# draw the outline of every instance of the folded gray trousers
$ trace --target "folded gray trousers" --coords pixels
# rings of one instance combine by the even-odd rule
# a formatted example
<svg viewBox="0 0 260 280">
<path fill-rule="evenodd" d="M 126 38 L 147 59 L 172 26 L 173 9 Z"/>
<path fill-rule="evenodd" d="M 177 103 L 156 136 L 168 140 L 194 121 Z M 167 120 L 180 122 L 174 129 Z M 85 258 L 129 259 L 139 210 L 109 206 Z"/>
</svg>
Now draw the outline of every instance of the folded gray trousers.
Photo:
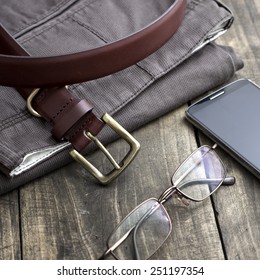
<svg viewBox="0 0 260 280">
<path fill-rule="evenodd" d="M 128 68 L 109 76 L 80 84 L 70 85 L 70 90 L 81 99 L 85 98 L 94 105 L 95 113 L 100 116 L 107 112 L 127 130 L 132 131 L 161 116 L 190 100 L 230 80 L 236 71 L 243 67 L 242 61 L 238 58 L 230 47 L 220 46 L 212 42 L 197 50 L 210 35 L 221 26 L 232 18 L 231 12 L 215 0 L 189 0 L 184 20 L 177 32 L 163 47 L 145 59 Z M 6 1 L 0 0 L 1 7 L 0 12 L 1 23 L 31 55 L 36 56 L 57 55 L 76 52 L 94 48 L 109 42 L 115 41 L 144 27 L 165 11 L 172 1 L 141 0 L 121 1 L 115 0 L 97 1 L 83 0 L 79 1 L 65 0 L 49 0 L 43 1 L 23 0 L 19 1 L 15 0 Z M 68 163 L 72 160 L 68 153 L 70 146 L 65 142 L 58 143 L 52 136 L 50 125 L 43 120 L 31 116 L 26 109 L 26 102 L 14 88 L 0 87 L 0 164 L 2 172 L 0 176 L 0 194 L 9 191 Z M 108 143 L 117 138 L 110 128 L 104 128 L 98 137 L 104 143 Z M 91 152 L 94 148 L 93 144 L 87 152 Z"/>
</svg>

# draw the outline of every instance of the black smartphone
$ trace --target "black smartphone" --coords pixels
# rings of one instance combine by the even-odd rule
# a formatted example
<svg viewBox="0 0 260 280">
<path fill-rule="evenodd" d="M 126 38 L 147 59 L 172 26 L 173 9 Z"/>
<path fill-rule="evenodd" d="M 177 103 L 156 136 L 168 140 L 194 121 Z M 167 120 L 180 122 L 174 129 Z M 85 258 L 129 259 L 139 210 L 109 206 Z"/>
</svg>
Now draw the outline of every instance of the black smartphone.
<svg viewBox="0 0 260 280">
<path fill-rule="evenodd" d="M 241 79 L 229 84 L 204 98 L 191 106 L 186 110 L 186 116 L 188 120 L 218 144 L 239 162 L 260 179 L 260 88 L 256 84 L 249 80 L 245 79 Z"/>
</svg>

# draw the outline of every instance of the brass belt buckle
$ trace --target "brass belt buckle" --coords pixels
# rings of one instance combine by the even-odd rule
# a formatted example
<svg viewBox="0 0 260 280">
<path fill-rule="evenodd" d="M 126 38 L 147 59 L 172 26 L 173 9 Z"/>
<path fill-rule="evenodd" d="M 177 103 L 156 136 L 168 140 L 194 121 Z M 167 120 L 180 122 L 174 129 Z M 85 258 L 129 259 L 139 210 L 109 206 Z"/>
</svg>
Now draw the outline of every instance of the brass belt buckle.
<svg viewBox="0 0 260 280">
<path fill-rule="evenodd" d="M 127 131 L 117 122 L 108 114 L 106 112 L 101 119 L 120 136 L 128 143 L 130 147 L 130 151 L 128 153 L 123 159 L 120 164 L 117 163 L 109 152 L 98 139 L 89 132 L 86 132 L 87 137 L 89 137 L 105 155 L 107 157 L 114 167 L 112 171 L 107 174 L 103 174 L 83 156 L 76 150 L 72 149 L 69 154 L 73 157 L 73 159 L 79 163 L 95 177 L 100 183 L 105 184 L 109 183 L 125 170 L 135 157 L 140 149 L 140 145 L 138 141 Z M 27 107 L 29 111 L 33 116 L 38 117 L 42 116 L 36 111 L 34 109 L 32 105 L 32 101 L 39 91 L 41 89 L 35 88 L 27 99 Z"/>
<path fill-rule="evenodd" d="M 39 88 L 35 88 L 31 93 L 27 99 L 27 108 L 30 113 L 34 116 L 39 118 L 42 116 L 36 111 L 35 111 L 32 105 L 32 102 L 34 98 L 38 93 L 41 89 Z"/>
<path fill-rule="evenodd" d="M 101 183 L 105 185 L 109 183 L 125 170 L 135 157 L 140 149 L 140 145 L 138 141 L 127 131 L 117 122 L 108 114 L 106 112 L 101 119 L 122 138 L 128 143 L 130 147 L 130 151 L 128 153 L 123 159 L 120 164 L 117 163 L 109 152 L 98 139 L 89 132 L 86 132 L 86 134 L 97 146 L 105 155 L 107 157 L 114 167 L 112 171 L 107 174 L 103 174 L 83 156 L 75 149 L 70 150 L 70 155 L 87 170 Z"/>
</svg>

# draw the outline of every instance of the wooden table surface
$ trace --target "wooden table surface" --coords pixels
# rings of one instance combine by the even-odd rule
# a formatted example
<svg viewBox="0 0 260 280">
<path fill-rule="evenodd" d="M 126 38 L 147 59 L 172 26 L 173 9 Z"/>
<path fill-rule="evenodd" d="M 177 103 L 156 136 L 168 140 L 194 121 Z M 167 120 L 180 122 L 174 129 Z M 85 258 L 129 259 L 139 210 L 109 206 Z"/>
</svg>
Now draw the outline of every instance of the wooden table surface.
<svg viewBox="0 0 260 280">
<path fill-rule="evenodd" d="M 170 185 L 170 177 L 179 164 L 195 149 L 202 144 L 211 143 L 206 137 L 196 131 L 184 118 L 184 112 L 188 105 L 184 106 L 134 132 L 134 136 L 139 140 L 142 146 L 141 152 L 130 167 L 115 181 L 106 187 L 101 187 L 93 182 L 89 174 L 77 164 L 73 163 L 7 194 L 0 197 L 0 259 L 97 259 L 106 247 L 106 239 L 122 218 L 141 202 L 151 197 L 157 197 Z M 208 199 L 200 203 L 191 203 L 188 208 L 172 198 L 165 206 L 173 223 L 173 229 L 168 239 L 151 259 L 260 259 L 260 181 L 218 147 L 217 151 L 223 160 L 229 174 L 236 176 L 236 184 L 232 186 L 223 186 Z M 244 77 L 248 78 L 260 84 L 260 0 L 223 0 L 233 11 L 235 18 L 234 26 L 217 42 L 233 47 L 245 62 L 245 67 L 237 73 L 233 80 Z M 112 152 L 125 150 L 123 142 L 119 140 L 109 146 Z M 100 163 L 103 157 L 99 151 L 91 155 L 91 160 Z"/>
</svg>

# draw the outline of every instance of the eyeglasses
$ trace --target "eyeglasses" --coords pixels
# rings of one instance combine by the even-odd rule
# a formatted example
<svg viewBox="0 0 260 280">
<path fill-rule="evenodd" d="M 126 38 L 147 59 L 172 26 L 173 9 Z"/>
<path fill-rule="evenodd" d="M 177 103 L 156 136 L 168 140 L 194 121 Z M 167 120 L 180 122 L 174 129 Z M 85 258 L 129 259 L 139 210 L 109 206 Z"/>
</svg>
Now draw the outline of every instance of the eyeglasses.
<svg viewBox="0 0 260 280">
<path fill-rule="evenodd" d="M 152 198 L 145 201 L 138 206 L 129 214 L 122 221 L 111 234 L 107 241 L 107 251 L 98 259 L 105 259 L 110 253 L 117 259 L 149 259 L 162 245 L 171 233 L 172 225 L 168 214 L 163 205 L 168 200 L 174 195 L 187 206 L 188 202 L 186 199 L 197 202 L 204 200 L 217 190 L 219 186 L 223 184 L 228 185 L 232 185 L 236 182 L 234 177 L 226 177 L 225 169 L 221 160 L 214 150 L 217 146 L 216 144 L 212 147 L 206 146 L 202 146 L 193 152 L 180 166 L 173 175 L 171 181 L 173 185 L 165 190 L 158 199 Z"/>
</svg>

